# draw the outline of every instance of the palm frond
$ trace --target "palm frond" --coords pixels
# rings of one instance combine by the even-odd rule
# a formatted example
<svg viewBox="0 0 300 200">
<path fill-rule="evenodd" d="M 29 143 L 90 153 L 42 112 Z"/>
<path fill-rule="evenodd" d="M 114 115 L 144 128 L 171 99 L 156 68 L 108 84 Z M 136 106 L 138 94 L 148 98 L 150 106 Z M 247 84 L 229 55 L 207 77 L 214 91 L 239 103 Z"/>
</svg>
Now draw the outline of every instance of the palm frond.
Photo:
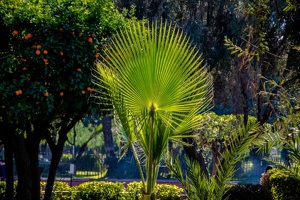
<svg viewBox="0 0 300 200">
<path fill-rule="evenodd" d="M 245 157 L 249 151 L 249 147 L 252 143 L 259 133 L 259 123 L 254 124 L 248 123 L 247 126 L 240 126 L 237 131 L 232 134 L 229 139 L 229 143 L 227 144 L 226 149 L 224 153 L 222 153 L 222 159 L 218 168 L 215 178 L 218 185 L 215 192 L 215 199 L 222 199 L 222 196 L 226 193 L 226 189 L 225 185 L 229 182 L 233 175 L 235 170 L 236 163 Z"/>
</svg>

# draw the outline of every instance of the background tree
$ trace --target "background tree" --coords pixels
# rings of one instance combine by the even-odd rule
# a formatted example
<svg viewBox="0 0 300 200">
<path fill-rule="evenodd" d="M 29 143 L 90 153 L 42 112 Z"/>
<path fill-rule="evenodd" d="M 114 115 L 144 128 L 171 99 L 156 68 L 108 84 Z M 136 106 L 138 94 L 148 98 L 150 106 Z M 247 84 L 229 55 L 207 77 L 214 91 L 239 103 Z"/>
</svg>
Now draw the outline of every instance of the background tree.
<svg viewBox="0 0 300 200">
<path fill-rule="evenodd" d="M 0 91 L 1 119 L 7 125 L 14 127 L 19 134 L 12 132 L 1 132 L 5 137 L 13 135 L 15 144 L 15 156 L 18 174 L 18 180 L 17 199 L 40 199 L 40 180 L 38 160 L 39 146 L 41 139 L 46 139 L 52 153 L 51 163 L 46 188 L 45 199 L 50 199 L 57 166 L 69 131 L 89 110 L 93 102 L 93 95 L 94 87 L 91 81 L 91 71 L 95 61 L 101 53 L 101 47 L 112 34 L 119 28 L 123 26 L 126 20 L 121 14 L 112 9 L 113 5 L 111 1 L 72 1 L 68 0 L 52 1 L 7 1 L 1 2 L 1 34 L 6 40 L 1 40 L 1 75 Z"/>
</svg>

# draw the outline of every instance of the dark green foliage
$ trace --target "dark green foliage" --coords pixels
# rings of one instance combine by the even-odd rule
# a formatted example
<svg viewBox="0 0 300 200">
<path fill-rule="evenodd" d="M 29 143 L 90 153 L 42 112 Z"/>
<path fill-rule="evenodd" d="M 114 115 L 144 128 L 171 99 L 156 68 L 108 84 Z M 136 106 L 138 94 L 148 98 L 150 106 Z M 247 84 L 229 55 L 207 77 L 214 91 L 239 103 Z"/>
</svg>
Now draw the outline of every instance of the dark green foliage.
<svg viewBox="0 0 300 200">
<path fill-rule="evenodd" d="M 272 200 L 272 198 L 270 192 L 264 187 L 260 185 L 231 185 L 233 186 L 228 186 L 230 187 L 229 191 L 225 194 L 225 198 L 229 197 L 229 199 L 227 200 L 261 200 L 259 199 L 268 200 Z"/>
<path fill-rule="evenodd" d="M 98 159 L 93 155 L 86 155 L 82 156 L 76 164 L 76 170 L 81 171 L 92 171 L 94 169 L 99 169 L 100 167 L 100 163 Z"/>
<path fill-rule="evenodd" d="M 271 170 L 270 173 L 270 183 L 272 188 L 271 189 L 272 194 L 275 200 L 298 200 L 300 195 L 300 176 L 295 174 L 290 171 L 284 170 Z"/>
</svg>

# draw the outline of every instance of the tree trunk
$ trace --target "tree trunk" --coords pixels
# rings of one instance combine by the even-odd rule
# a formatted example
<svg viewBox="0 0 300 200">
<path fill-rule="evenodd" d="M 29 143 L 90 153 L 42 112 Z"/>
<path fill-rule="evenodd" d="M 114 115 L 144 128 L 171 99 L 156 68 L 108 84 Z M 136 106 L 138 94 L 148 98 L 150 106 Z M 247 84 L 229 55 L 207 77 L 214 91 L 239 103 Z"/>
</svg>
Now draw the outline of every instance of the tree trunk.
<svg viewBox="0 0 300 200">
<path fill-rule="evenodd" d="M 108 171 L 107 175 L 111 177 L 114 177 L 115 174 L 114 171 L 116 167 L 117 160 L 115 156 L 114 149 L 113 137 L 111 127 L 111 122 L 112 118 L 109 114 L 105 114 L 105 115 L 102 120 L 103 134 L 104 134 L 105 150 L 106 156 L 105 163 L 108 167 Z"/>
<path fill-rule="evenodd" d="M 46 184 L 44 200 L 51 200 L 52 192 L 54 184 L 57 168 L 60 160 L 62 156 L 64 145 L 67 140 L 67 134 L 69 131 L 69 129 L 64 129 L 67 127 L 63 127 L 61 131 L 58 135 L 59 135 L 58 141 L 56 145 L 53 142 L 52 138 L 46 136 L 47 142 L 51 148 L 50 148 L 52 153 L 52 157 L 50 165 L 50 167 L 48 175 L 47 184 Z"/>
<path fill-rule="evenodd" d="M 39 145 L 40 141 L 38 135 L 36 134 L 31 135 L 31 138 L 28 133 L 27 136 L 26 141 L 29 140 L 29 142 L 27 145 L 27 149 L 29 156 L 30 160 L 30 164 L 32 183 L 32 200 L 40 200 L 40 173 L 39 162 L 38 158 L 39 152 Z"/>
<path fill-rule="evenodd" d="M 219 163 L 220 155 L 219 151 L 220 152 L 218 144 L 218 141 L 216 140 L 215 139 L 212 143 L 211 149 L 213 157 L 212 158 L 212 169 L 211 174 L 212 176 L 216 175 L 218 169 Z"/>
<path fill-rule="evenodd" d="M 183 138 L 183 141 L 191 145 L 189 146 L 184 146 L 184 149 L 188 156 L 192 161 L 195 161 L 199 163 L 202 171 L 205 175 L 207 177 L 209 176 L 208 171 L 206 167 L 205 161 L 203 156 L 201 152 L 202 151 L 198 151 L 197 146 L 197 145 L 194 138 Z"/>
<path fill-rule="evenodd" d="M 13 140 L 14 138 L 14 144 L 18 144 L 13 146 L 17 170 L 18 179 L 17 192 L 16 199 L 19 200 L 32 200 L 32 182 L 31 177 L 30 160 L 25 145 L 25 140 L 23 136 L 24 135 L 14 135 Z"/>
<path fill-rule="evenodd" d="M 52 157 L 49 171 L 46 188 L 45 189 L 45 193 L 44 200 L 51 200 L 52 192 L 54 184 L 57 168 L 62 155 L 64 145 L 64 141 L 62 144 L 63 145 L 56 146 L 56 148 L 54 152 L 52 152 Z"/>
<path fill-rule="evenodd" d="M 103 127 L 103 131 L 105 144 L 105 152 L 107 157 L 114 157 L 114 146 L 112 133 L 111 126 L 112 128 L 111 123 L 112 117 L 108 114 L 106 114 L 103 118 L 102 123 Z"/>
</svg>

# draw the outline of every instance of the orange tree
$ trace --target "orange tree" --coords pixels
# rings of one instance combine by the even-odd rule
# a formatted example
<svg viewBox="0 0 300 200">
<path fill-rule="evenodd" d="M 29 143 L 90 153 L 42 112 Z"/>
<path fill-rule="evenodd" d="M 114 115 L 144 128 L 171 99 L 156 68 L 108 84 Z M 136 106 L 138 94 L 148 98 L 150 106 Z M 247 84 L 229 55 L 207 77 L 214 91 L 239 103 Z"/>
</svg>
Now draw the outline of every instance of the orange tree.
<svg viewBox="0 0 300 200">
<path fill-rule="evenodd" d="M 38 157 L 40 141 L 45 138 L 52 152 L 52 157 L 45 194 L 45 199 L 50 199 L 57 166 L 61 157 L 64 144 L 67 139 L 67 132 L 92 108 L 94 88 L 91 73 L 95 60 L 102 54 L 101 47 L 117 29 L 125 25 L 127 21 L 124 16 L 113 9 L 113 3 L 109 0 L 94 1 L 90 0 L 30 0 L 22 1 L 6 0 L 0 3 L 0 28 L 1 32 L 0 57 L 0 119 L 2 127 L 9 127 L 10 131 L 0 131 L 1 140 L 8 146 L 13 146 L 18 176 L 17 199 L 40 199 L 40 179 Z"/>
</svg>

